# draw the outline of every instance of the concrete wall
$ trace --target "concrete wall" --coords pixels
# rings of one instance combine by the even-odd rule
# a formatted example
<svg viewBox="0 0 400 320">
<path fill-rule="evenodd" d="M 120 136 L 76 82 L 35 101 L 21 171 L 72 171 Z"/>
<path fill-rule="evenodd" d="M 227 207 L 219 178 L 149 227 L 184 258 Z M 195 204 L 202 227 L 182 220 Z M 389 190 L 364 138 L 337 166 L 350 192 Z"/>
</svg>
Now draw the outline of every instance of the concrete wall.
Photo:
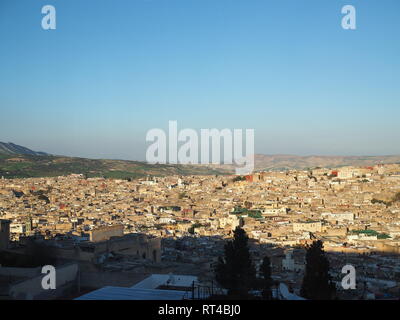
<svg viewBox="0 0 400 320">
<path fill-rule="evenodd" d="M 109 241 L 96 245 L 96 254 L 99 254 L 107 252 L 117 252 L 120 254 L 133 255 L 137 255 L 139 258 L 152 260 L 156 262 L 161 262 L 161 238 L 149 238 L 145 236 L 141 235 L 136 236 L 124 236 L 126 237 L 112 239 Z"/>
<path fill-rule="evenodd" d="M 57 248 L 56 250 L 55 248 L 53 255 L 58 258 L 65 259 L 73 260 L 86 261 L 91 262 L 95 256 L 95 254 L 90 252 L 87 252 L 83 251 L 78 248 L 68 249 L 61 248 Z"/>
<path fill-rule="evenodd" d="M 61 297 L 64 291 L 63 288 L 69 283 L 77 281 L 78 271 L 78 264 L 71 264 L 64 266 L 56 268 L 56 286 L 57 290 L 46 290 L 42 288 L 42 278 L 47 274 L 41 274 L 33 278 L 10 285 L 9 294 L 11 298 L 19 300 L 42 299 L 55 299 Z"/>
</svg>

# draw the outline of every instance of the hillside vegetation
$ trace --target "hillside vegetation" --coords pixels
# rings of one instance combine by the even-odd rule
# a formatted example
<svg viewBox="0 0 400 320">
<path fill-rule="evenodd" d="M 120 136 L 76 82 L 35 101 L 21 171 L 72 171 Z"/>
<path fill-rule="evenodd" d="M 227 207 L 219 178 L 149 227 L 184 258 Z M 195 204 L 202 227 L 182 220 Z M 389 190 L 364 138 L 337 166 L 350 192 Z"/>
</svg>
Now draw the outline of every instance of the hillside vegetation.
<svg viewBox="0 0 400 320">
<path fill-rule="evenodd" d="M 66 175 L 74 173 L 77 174 L 84 174 L 88 177 L 101 177 L 121 179 L 136 178 L 144 177 L 149 175 L 156 176 L 179 175 L 219 175 L 231 173 L 222 169 L 213 169 L 205 166 L 191 165 L 186 165 L 148 164 L 144 162 L 135 161 L 117 160 L 89 159 L 83 158 L 67 157 L 44 155 L 39 156 L 29 155 L 3 155 L 0 155 L 0 177 L 11 178 L 46 177 Z"/>
</svg>

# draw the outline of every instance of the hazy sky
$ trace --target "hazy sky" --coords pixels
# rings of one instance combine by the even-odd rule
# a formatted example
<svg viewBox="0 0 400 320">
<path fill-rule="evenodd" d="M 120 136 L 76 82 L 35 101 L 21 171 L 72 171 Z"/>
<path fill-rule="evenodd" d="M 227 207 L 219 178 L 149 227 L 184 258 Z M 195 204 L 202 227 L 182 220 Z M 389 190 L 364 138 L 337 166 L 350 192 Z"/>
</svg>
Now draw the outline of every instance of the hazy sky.
<svg viewBox="0 0 400 320">
<path fill-rule="evenodd" d="M 45 0 L 0 0 L 0 141 L 12 142 L 49 153 L 99 158 L 145 159 L 146 133 L 151 128 L 167 128 L 169 120 L 178 120 L 178 128 L 255 128 L 255 149 L 257 153 L 273 154 L 277 153 L 339 155 L 363 155 L 400 154 L 400 0 L 167 0 Z M 348 3 L 357 8 L 357 30 L 344 30 L 341 26 L 341 7 Z M 48 4 L 56 7 L 57 29 L 45 31 L 41 26 L 41 7 Z"/>
</svg>

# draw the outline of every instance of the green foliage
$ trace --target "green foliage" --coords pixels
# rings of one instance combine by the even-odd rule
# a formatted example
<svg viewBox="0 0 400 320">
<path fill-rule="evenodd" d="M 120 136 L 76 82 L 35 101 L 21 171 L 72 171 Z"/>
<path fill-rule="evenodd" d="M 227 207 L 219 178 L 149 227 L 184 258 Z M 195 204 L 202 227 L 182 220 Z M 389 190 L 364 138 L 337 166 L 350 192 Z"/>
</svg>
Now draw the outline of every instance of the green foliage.
<svg viewBox="0 0 400 320">
<path fill-rule="evenodd" d="M 244 181 L 247 179 L 243 176 L 237 176 L 231 181 L 235 182 L 240 181 Z"/>
<path fill-rule="evenodd" d="M 375 236 L 373 235 L 378 235 L 378 232 L 374 230 L 370 229 L 366 230 L 352 230 L 351 233 L 354 234 L 365 234 Z"/>
<path fill-rule="evenodd" d="M 301 296 L 307 299 L 316 300 L 330 300 L 334 298 L 336 293 L 336 288 L 334 283 L 333 283 L 329 274 L 329 262 L 325 255 L 322 241 L 318 240 L 313 242 L 312 245 L 308 246 L 306 256 L 306 268 L 301 289 Z"/>
<path fill-rule="evenodd" d="M 185 175 L 211 175 L 218 174 L 222 175 L 230 173 L 228 171 L 209 168 L 200 166 L 187 165 L 149 164 L 144 162 L 134 161 L 114 160 L 94 159 L 54 156 L 47 155 L 43 156 L 18 155 L 17 158 L 22 161 L 16 161 L 9 160 L 17 156 L 4 155 L 0 155 L 0 176 L 7 178 L 50 177 L 68 175 L 73 173 L 78 174 L 84 174 L 88 177 L 102 177 L 116 179 L 133 179 L 145 177 L 149 175 L 158 176 L 165 176 L 174 174 Z"/>
<path fill-rule="evenodd" d="M 377 236 L 378 239 L 386 239 L 391 237 L 388 234 L 384 233 L 380 233 L 375 230 L 369 229 L 367 230 L 354 230 L 350 232 L 353 234 L 364 234 L 372 236 Z"/>
<path fill-rule="evenodd" d="M 248 210 L 245 208 L 239 207 L 241 206 L 236 206 L 233 211 L 232 213 L 235 214 L 246 214 Z"/>
<path fill-rule="evenodd" d="M 232 213 L 232 214 L 243 215 L 249 215 L 247 216 L 253 218 L 257 219 L 261 219 L 262 217 L 261 211 L 259 210 L 251 210 L 250 210 L 239 206 L 235 207 Z"/>
<path fill-rule="evenodd" d="M 388 207 L 392 205 L 392 204 L 396 202 L 400 202 L 400 192 L 397 192 L 390 201 L 378 200 L 380 199 L 373 198 L 371 201 L 372 204 L 379 203 L 384 204 Z"/>
<path fill-rule="evenodd" d="M 270 260 L 268 256 L 265 256 L 259 270 L 263 278 L 262 285 L 263 285 L 262 290 L 262 294 L 263 298 L 268 300 L 272 299 L 272 294 L 271 287 L 273 283 L 273 281 L 271 277 L 271 264 Z"/>
<path fill-rule="evenodd" d="M 188 231 L 190 234 L 194 234 L 195 232 L 195 228 L 198 228 L 203 226 L 202 224 L 198 223 L 194 223 L 188 230 Z"/>
<path fill-rule="evenodd" d="M 248 217 L 254 218 L 257 219 L 261 219 L 262 217 L 262 215 L 260 211 L 258 210 L 249 210 L 248 213 Z"/>
<path fill-rule="evenodd" d="M 181 192 L 178 196 L 179 199 L 183 199 L 183 198 L 187 197 L 187 196 L 186 192 Z"/>
<path fill-rule="evenodd" d="M 386 206 L 390 205 L 390 202 L 387 202 L 383 200 L 378 200 L 380 199 L 373 198 L 371 201 L 372 204 L 377 204 L 375 203 L 383 204 L 388 205 Z"/>
<path fill-rule="evenodd" d="M 224 249 L 224 257 L 219 257 L 219 259 L 215 270 L 216 280 L 220 285 L 228 290 L 228 295 L 232 297 L 247 297 L 250 289 L 254 288 L 256 281 L 256 271 L 252 262 L 248 246 L 248 237 L 245 231 L 241 228 L 237 227 L 234 232 L 234 239 L 226 243 Z"/>
</svg>

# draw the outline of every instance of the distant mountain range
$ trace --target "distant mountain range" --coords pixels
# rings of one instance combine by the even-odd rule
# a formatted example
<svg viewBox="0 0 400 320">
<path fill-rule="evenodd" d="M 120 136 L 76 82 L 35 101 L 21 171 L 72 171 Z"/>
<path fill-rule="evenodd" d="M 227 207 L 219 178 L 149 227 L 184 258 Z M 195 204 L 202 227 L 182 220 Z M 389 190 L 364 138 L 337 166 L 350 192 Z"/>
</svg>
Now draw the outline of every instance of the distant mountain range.
<svg viewBox="0 0 400 320">
<path fill-rule="evenodd" d="M 299 169 L 306 169 L 319 167 L 324 168 L 336 168 L 346 166 L 372 166 L 377 164 L 390 163 L 400 163 L 400 155 L 369 156 L 324 156 L 312 155 L 308 156 L 286 155 L 267 155 L 257 154 L 255 157 L 255 171 L 266 170 L 276 170 Z"/>
<path fill-rule="evenodd" d="M 0 142 L 0 154 L 7 155 L 48 155 L 47 153 L 41 152 L 37 152 L 27 148 L 10 142 L 8 143 Z"/>
<path fill-rule="evenodd" d="M 75 157 L 55 156 L 42 152 L 33 151 L 25 147 L 10 143 L 0 143 L 0 177 L 15 178 L 56 176 L 74 173 L 80 173 L 90 177 L 102 177 L 123 179 L 144 177 L 148 175 L 156 176 L 179 175 L 221 175 L 234 173 L 234 167 L 230 165 L 197 165 L 149 164 L 145 162 L 123 160 L 89 159 Z M 376 156 L 308 156 L 286 155 L 267 155 L 255 154 L 255 171 L 281 171 L 293 169 L 305 170 L 318 167 L 329 168 L 336 168 L 344 166 L 370 166 L 382 163 L 400 163 L 400 155 Z"/>
<path fill-rule="evenodd" d="M 377 164 L 400 163 L 400 155 L 370 156 L 319 156 L 315 155 L 307 156 L 301 156 L 286 154 L 264 155 L 266 154 L 256 154 L 254 157 L 254 171 L 274 171 L 297 170 L 305 170 L 319 168 L 338 168 L 348 166 L 362 167 L 365 166 L 373 166 Z M 234 170 L 235 166 L 233 165 L 209 165 L 209 167 L 216 169 Z"/>
<path fill-rule="evenodd" d="M 254 157 L 254 171 L 275 171 L 298 170 L 307 170 L 317 168 L 338 168 L 346 166 L 357 166 L 361 167 L 366 166 L 373 166 L 377 164 L 387 164 L 400 163 L 400 155 L 370 156 L 316 156 L 318 155 L 303 156 L 282 154 L 278 155 L 270 155 L 256 154 Z M 224 169 L 232 172 L 236 169 L 234 165 L 216 164 L 212 164 L 207 166 L 216 169 Z"/>
</svg>

